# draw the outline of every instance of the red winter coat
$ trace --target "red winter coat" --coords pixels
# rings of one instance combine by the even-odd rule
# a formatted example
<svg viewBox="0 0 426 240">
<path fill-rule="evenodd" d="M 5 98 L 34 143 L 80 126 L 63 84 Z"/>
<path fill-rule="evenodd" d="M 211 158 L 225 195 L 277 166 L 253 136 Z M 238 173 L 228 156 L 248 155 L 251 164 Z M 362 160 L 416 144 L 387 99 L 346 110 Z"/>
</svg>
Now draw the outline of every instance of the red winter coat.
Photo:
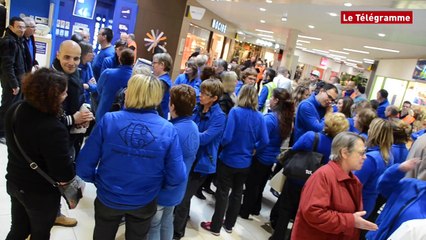
<svg viewBox="0 0 426 240">
<path fill-rule="evenodd" d="M 308 179 L 302 191 L 301 198 L 291 238 L 293 240 L 303 240 L 307 239 L 312 240 L 347 240 L 354 239 L 358 240 L 360 232 L 355 226 L 353 213 L 363 210 L 362 201 L 362 186 L 357 177 L 351 173 L 347 174 L 336 162 L 331 161 L 319 169 Z"/>
</svg>

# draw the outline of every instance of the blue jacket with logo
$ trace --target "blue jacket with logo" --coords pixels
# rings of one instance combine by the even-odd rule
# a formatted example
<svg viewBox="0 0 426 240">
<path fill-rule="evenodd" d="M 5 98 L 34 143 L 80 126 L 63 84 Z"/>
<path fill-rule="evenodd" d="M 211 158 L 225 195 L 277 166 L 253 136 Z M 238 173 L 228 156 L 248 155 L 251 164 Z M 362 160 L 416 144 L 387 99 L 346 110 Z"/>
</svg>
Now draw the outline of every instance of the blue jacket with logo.
<svg viewBox="0 0 426 240">
<path fill-rule="evenodd" d="M 263 115 L 261 113 L 250 108 L 234 107 L 230 111 L 221 143 L 223 147 L 222 151 L 220 155 L 220 160 L 229 167 L 241 169 L 250 167 L 254 150 L 263 148 L 268 144 L 269 140 L 268 133 Z"/>
<path fill-rule="evenodd" d="M 371 231 L 367 233 L 366 238 L 369 240 L 386 240 L 403 222 L 414 219 L 426 219 L 426 208 L 421 206 L 426 206 L 426 181 L 410 178 L 403 179 L 406 173 L 399 170 L 400 164 L 394 164 L 393 166 L 389 167 L 379 179 L 378 181 L 377 188 L 378 192 L 384 196 L 387 200 L 386 205 L 376 221 L 379 228 L 377 231 Z"/>
<path fill-rule="evenodd" d="M 183 161 L 182 152 L 177 132 L 171 123 L 159 116 L 155 110 L 127 109 L 122 111 L 107 113 L 96 125 L 77 158 L 76 167 L 78 175 L 85 181 L 94 183 L 97 188 L 97 197 L 104 204 L 112 209 L 127 210 L 138 209 L 153 201 L 157 196 L 161 188 L 166 189 L 175 188 L 184 182 L 187 176 L 185 165 Z"/>
<path fill-rule="evenodd" d="M 262 164 L 270 166 L 277 162 L 276 158 L 280 152 L 280 148 L 283 140 L 280 133 L 280 128 L 278 118 L 276 112 L 271 112 L 264 115 L 264 118 L 269 138 L 269 142 L 267 146 L 256 151 L 256 157 Z"/>
<path fill-rule="evenodd" d="M 216 104 L 212 105 L 207 113 L 202 114 L 203 107 L 204 106 L 200 105 L 194 110 L 193 119 L 198 126 L 200 141 L 200 146 L 197 153 L 195 166 L 193 171 L 203 174 L 210 174 L 216 172 L 217 157 L 218 153 L 218 149 L 224 130 L 226 122 L 226 116 L 221 109 L 219 103 L 214 103 Z"/>
<path fill-rule="evenodd" d="M 196 154 L 198 150 L 200 141 L 199 136 L 198 128 L 196 124 L 191 120 L 191 117 L 178 117 L 169 121 L 173 124 L 177 131 L 181 148 L 182 148 L 183 158 L 187 171 L 187 176 L 189 175 L 189 172 L 195 160 Z M 182 200 L 184 196 L 186 190 L 187 182 L 187 179 L 180 184 L 176 188 L 172 189 L 163 188 L 160 192 L 157 199 L 158 205 L 165 206 L 175 206 L 179 204 Z"/>
<path fill-rule="evenodd" d="M 295 124 L 294 131 L 294 141 L 297 141 L 299 137 L 308 131 L 321 132 L 324 128 L 324 116 L 326 112 L 326 108 L 322 107 L 315 97 L 315 94 L 312 94 L 310 97 L 302 101 L 299 105 L 296 114 Z"/>
<path fill-rule="evenodd" d="M 358 178 L 363 185 L 363 202 L 364 210 L 368 213 L 363 217 L 367 219 L 374 209 L 375 204 L 378 196 L 378 192 L 376 188 L 377 182 L 380 176 L 389 166 L 393 164 L 393 160 L 392 155 L 387 165 L 384 160 L 381 154 L 380 150 L 381 149 L 377 146 L 367 148 L 367 157 L 365 160 L 361 169 L 357 171 L 354 171 L 354 173 Z"/>
</svg>

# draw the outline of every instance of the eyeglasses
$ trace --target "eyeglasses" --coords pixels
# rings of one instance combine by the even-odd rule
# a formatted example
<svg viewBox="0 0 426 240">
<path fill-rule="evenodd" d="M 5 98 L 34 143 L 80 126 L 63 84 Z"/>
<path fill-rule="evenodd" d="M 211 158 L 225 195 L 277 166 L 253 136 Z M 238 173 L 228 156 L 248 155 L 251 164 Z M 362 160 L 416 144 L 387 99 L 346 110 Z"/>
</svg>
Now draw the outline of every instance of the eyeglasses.
<svg viewBox="0 0 426 240">
<path fill-rule="evenodd" d="M 201 95 L 211 97 L 213 96 L 209 93 L 207 93 L 203 91 L 201 91 L 200 93 L 200 97 Z"/>
<path fill-rule="evenodd" d="M 353 151 L 359 154 L 361 156 L 367 155 L 366 154 L 366 150 L 362 150 L 364 151 Z"/>
<path fill-rule="evenodd" d="M 327 91 L 324 91 L 326 94 L 329 100 L 334 103 L 336 100 L 335 98 L 334 98 L 330 95 L 329 94 Z"/>
</svg>

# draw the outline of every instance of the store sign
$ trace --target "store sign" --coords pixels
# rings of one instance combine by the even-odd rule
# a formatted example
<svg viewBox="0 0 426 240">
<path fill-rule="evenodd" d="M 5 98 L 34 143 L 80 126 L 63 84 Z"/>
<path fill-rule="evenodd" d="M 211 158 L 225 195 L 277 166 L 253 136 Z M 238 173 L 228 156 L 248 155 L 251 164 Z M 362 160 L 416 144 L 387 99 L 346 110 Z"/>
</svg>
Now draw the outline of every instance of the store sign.
<svg viewBox="0 0 426 240">
<path fill-rule="evenodd" d="M 215 19 L 213 19 L 212 22 L 212 28 L 217 30 L 223 33 L 226 33 L 227 25 L 222 23 Z"/>
<path fill-rule="evenodd" d="M 196 20 L 201 20 L 203 17 L 205 13 L 206 9 L 198 7 L 192 6 L 187 6 L 186 18 L 187 17 Z"/>
</svg>

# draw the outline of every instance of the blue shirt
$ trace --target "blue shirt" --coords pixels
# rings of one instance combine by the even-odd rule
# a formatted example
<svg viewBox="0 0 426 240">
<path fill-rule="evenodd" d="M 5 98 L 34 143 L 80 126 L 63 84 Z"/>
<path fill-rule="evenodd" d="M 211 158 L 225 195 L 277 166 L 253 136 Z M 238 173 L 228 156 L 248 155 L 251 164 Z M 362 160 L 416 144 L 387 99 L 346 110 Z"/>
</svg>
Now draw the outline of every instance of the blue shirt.
<svg viewBox="0 0 426 240">
<path fill-rule="evenodd" d="M 326 135 L 322 132 L 318 132 L 318 142 L 316 152 L 323 154 L 323 157 L 321 163 L 323 164 L 327 164 L 329 160 L 331 149 L 332 138 Z M 309 131 L 304 134 L 293 144 L 292 149 L 293 150 L 313 151 L 313 147 L 315 136 L 315 132 L 313 131 Z"/>
<path fill-rule="evenodd" d="M 254 150 L 263 148 L 268 144 L 269 140 L 265 121 L 261 113 L 250 108 L 234 107 L 230 111 L 221 143 L 223 147 L 220 158 L 223 163 L 229 167 L 242 169 L 250 167 Z"/>
<path fill-rule="evenodd" d="M 166 119 L 168 118 L 169 110 L 170 93 L 170 89 L 172 85 L 171 77 L 170 77 L 169 73 L 166 73 L 158 77 L 160 81 L 164 82 L 163 87 L 165 87 L 164 92 L 163 98 L 160 105 L 161 107 L 162 113 L 162 117 Z"/>
<path fill-rule="evenodd" d="M 101 73 L 102 64 L 105 58 L 107 57 L 114 56 L 115 52 L 115 50 L 113 46 L 109 46 L 109 47 L 102 49 L 100 51 L 95 57 L 92 63 L 92 67 L 95 79 L 97 79 L 98 80 L 102 72 Z"/>
<path fill-rule="evenodd" d="M 294 141 L 297 141 L 299 137 L 303 135 L 304 133 L 308 131 L 321 132 L 324 128 L 324 116 L 327 108 L 322 107 L 316 99 L 313 93 L 310 97 L 302 101 L 299 105 L 296 114 L 294 133 Z"/>
<path fill-rule="evenodd" d="M 171 189 L 163 188 L 160 192 L 157 200 L 159 205 L 164 206 L 175 206 L 179 204 L 182 200 L 184 196 L 186 189 L 188 178 L 189 173 L 195 160 L 197 151 L 198 151 L 200 141 L 199 137 L 198 128 L 196 124 L 190 119 L 193 117 L 180 117 L 169 120 L 174 126 L 176 128 L 180 144 L 182 150 L 183 158 L 187 171 L 187 177 L 185 181 L 184 181 L 175 188 Z"/>
<path fill-rule="evenodd" d="M 98 82 L 98 90 L 97 88 L 99 94 L 98 99 L 99 103 L 96 112 L 96 119 L 100 120 L 106 112 L 110 111 L 112 105 L 115 99 L 117 92 L 122 88 L 126 87 L 127 83 L 131 76 L 132 72 L 132 67 L 127 65 L 123 65 L 118 68 L 114 69 L 106 69 L 102 74 Z"/>
<path fill-rule="evenodd" d="M 196 99 L 197 103 L 199 102 L 200 90 L 201 80 L 198 76 L 194 79 L 191 82 L 187 74 L 184 73 L 179 75 L 178 76 L 175 80 L 174 85 L 185 84 L 189 85 L 194 88 L 196 95 Z"/>
<path fill-rule="evenodd" d="M 386 99 L 381 103 L 380 103 L 377 109 L 377 113 L 378 117 L 385 119 L 386 119 L 385 114 L 386 107 L 389 106 L 389 103 L 387 99 Z"/>
<path fill-rule="evenodd" d="M 269 138 L 269 142 L 267 146 L 256 151 L 256 156 L 259 162 L 265 165 L 272 165 L 277 162 L 276 158 L 280 152 L 281 144 L 283 140 L 281 136 L 280 131 L 279 121 L 276 112 L 272 112 L 264 115 L 264 118 Z"/>
<path fill-rule="evenodd" d="M 235 93 L 238 97 L 239 92 L 244 84 L 243 82 L 239 80 L 237 83 L 235 90 Z"/>
<path fill-rule="evenodd" d="M 89 88 L 88 89 L 84 89 L 85 103 L 91 103 L 91 100 L 90 93 L 97 92 L 97 84 L 95 84 L 89 83 L 90 79 L 91 79 L 94 77 L 91 65 L 90 63 L 85 63 L 87 64 L 80 64 L 79 66 L 80 74 L 80 78 L 83 84 L 88 84 L 89 86 Z"/>
</svg>

